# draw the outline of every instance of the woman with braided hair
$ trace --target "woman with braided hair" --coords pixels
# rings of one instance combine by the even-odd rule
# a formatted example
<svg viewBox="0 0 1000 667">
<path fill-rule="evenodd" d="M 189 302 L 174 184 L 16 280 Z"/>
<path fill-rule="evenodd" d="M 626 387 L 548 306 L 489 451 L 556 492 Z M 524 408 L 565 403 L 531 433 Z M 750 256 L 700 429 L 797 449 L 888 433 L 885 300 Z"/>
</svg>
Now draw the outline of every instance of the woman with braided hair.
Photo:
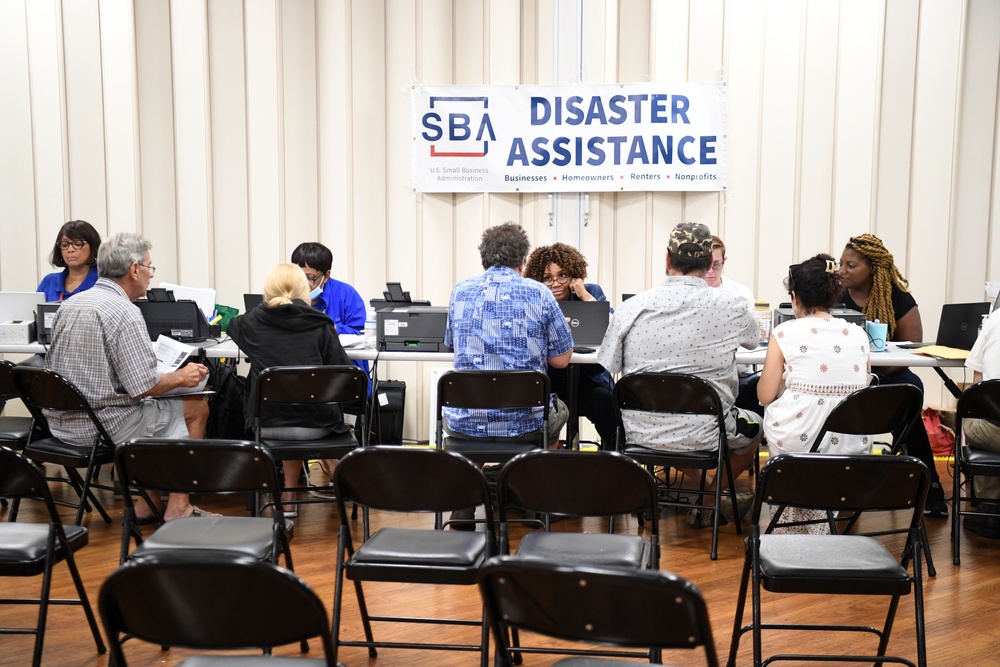
<svg viewBox="0 0 1000 667">
<path fill-rule="evenodd" d="M 908 282 L 896 266 L 892 255 L 877 236 L 866 233 L 849 239 L 840 259 L 840 276 L 844 290 L 840 298 L 847 308 L 863 312 L 869 321 L 878 320 L 888 325 L 887 340 L 919 342 L 923 340 L 922 324 L 916 301 L 908 290 Z M 926 431 L 921 423 L 915 425 L 906 444 L 908 453 L 922 460 L 931 471 L 932 483 L 925 506 L 925 515 L 938 518 L 946 518 L 948 511 Z M 882 384 L 913 384 L 923 392 L 921 379 L 907 367 L 882 367 L 873 369 Z"/>
</svg>

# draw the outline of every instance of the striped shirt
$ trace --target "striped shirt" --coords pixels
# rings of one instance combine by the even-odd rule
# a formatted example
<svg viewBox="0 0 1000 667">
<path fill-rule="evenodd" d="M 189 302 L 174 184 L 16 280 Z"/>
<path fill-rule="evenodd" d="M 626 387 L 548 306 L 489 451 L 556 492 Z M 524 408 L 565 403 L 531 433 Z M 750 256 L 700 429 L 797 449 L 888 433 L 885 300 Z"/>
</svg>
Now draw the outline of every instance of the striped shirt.
<svg viewBox="0 0 1000 667">
<path fill-rule="evenodd" d="M 111 279 L 100 277 L 92 289 L 68 298 L 56 312 L 53 328 L 53 341 L 46 358 L 46 366 L 71 381 L 86 398 L 108 433 L 113 436 L 138 409 L 139 397 L 158 383 L 157 361 L 144 319 L 123 289 Z M 85 413 L 64 411 L 45 411 L 53 435 L 74 444 L 91 445 L 96 437 L 96 429 Z"/>
</svg>

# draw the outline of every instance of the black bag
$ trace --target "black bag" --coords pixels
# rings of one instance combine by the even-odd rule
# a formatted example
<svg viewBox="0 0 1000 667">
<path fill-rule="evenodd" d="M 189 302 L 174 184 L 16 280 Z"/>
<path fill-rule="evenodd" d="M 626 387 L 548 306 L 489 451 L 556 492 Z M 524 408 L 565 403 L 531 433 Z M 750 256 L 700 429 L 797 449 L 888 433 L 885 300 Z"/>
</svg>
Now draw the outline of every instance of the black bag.
<svg viewBox="0 0 1000 667">
<path fill-rule="evenodd" d="M 235 439 L 246 439 L 250 436 L 245 423 L 244 397 L 246 389 L 246 378 L 237 374 L 237 362 L 234 358 L 223 361 L 215 359 L 209 359 L 205 362 L 209 369 L 209 376 L 206 388 L 216 392 L 210 399 L 210 413 L 206 429 L 206 438 Z"/>
</svg>

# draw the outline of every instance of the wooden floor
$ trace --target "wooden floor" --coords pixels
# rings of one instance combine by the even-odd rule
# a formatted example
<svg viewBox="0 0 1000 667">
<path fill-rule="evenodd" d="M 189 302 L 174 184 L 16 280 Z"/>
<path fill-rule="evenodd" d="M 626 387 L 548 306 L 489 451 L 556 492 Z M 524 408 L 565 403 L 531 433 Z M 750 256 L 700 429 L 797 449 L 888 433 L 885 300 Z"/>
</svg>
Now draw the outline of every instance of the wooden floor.
<svg viewBox="0 0 1000 667">
<path fill-rule="evenodd" d="M 957 568 L 951 563 L 949 521 L 928 520 L 927 525 L 938 575 L 925 584 L 929 665 L 1000 665 L 1000 543 L 963 531 L 963 564 Z M 743 555 L 742 540 L 731 525 L 722 529 L 718 561 L 709 560 L 710 530 L 690 530 L 683 515 L 668 513 L 661 520 L 662 554 L 660 567 L 693 580 L 707 599 L 720 660 L 727 656 Z M 292 547 L 297 572 L 332 606 L 337 521 L 332 505 L 307 505 L 301 510 Z M 479 610 L 478 592 L 473 588 L 446 588 L 370 584 L 366 589 L 372 613 L 392 608 L 392 613 L 427 613 L 445 616 L 475 616 Z M 53 607 L 50 612 L 43 664 L 49 667 L 93 667 L 107 665 L 107 656 L 97 655 L 79 607 Z M 879 626 L 884 607 L 882 598 L 768 597 L 764 601 L 765 618 L 851 620 Z M 109 495 L 101 497 L 111 508 L 114 523 L 106 526 L 96 515 L 89 517 L 90 544 L 77 555 L 91 600 L 95 602 L 102 580 L 117 566 L 122 509 Z M 478 665 L 475 653 L 381 650 L 378 659 L 369 659 L 364 649 L 344 648 L 339 658 L 348 666 L 368 665 Z M 842 636 L 834 639 L 801 632 L 798 637 L 765 636 L 765 650 L 825 651 L 870 651 L 872 646 L 859 639 L 846 639 L 860 644 L 849 648 Z M 915 659 L 912 600 L 902 601 L 889 651 Z M 473 631 L 439 628 L 411 630 L 391 627 L 376 628 L 376 637 L 418 641 L 431 632 L 444 640 L 475 641 Z M 126 646 L 131 665 L 174 665 L 190 653 L 177 649 L 162 654 L 159 648 L 130 641 Z M 0 666 L 30 665 L 32 637 L 0 635 Z M 37 595 L 41 578 L 2 580 L 4 596 Z M 348 589 L 342 637 L 360 638 L 360 625 L 352 592 Z M 25 625 L 34 611 L 29 607 L 0 608 L 0 626 Z M 64 564 L 59 566 L 55 577 L 54 596 L 70 597 L 73 589 Z M 198 503 L 231 514 L 244 512 L 239 501 L 226 504 Z M 618 520 L 618 532 L 643 533 L 633 517 Z M 680 664 L 701 664 L 690 655 L 665 655 L 665 661 Z M 525 665 L 550 665 L 556 658 L 527 655 Z M 749 641 L 742 642 L 738 665 L 751 664 Z M 579 521 L 569 520 L 556 524 L 555 529 L 580 529 Z M 40 516 L 35 509 L 22 509 L 21 520 Z M 586 520 L 585 530 L 604 530 L 598 521 Z M 286 647 L 275 654 L 298 655 L 298 647 Z M 374 515 L 374 526 L 386 525 L 389 517 Z M 951 480 L 944 464 L 939 463 L 942 480 Z M 743 476 L 737 485 L 749 485 L 749 479 Z M 220 612 L 224 613 L 224 600 L 220 600 Z"/>
</svg>

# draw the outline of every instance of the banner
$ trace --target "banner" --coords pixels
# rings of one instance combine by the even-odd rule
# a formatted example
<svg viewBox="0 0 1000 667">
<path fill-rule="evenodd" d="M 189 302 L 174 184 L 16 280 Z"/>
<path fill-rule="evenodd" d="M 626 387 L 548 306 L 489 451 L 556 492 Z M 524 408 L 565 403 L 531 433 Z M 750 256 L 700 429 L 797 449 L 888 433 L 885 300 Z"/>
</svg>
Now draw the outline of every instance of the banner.
<svg viewBox="0 0 1000 667">
<path fill-rule="evenodd" d="M 723 84 L 671 83 L 535 86 L 414 86 L 411 95 L 413 134 L 413 189 L 418 192 L 546 192 L 647 191 L 722 191 L 727 182 L 726 97 Z"/>
</svg>

